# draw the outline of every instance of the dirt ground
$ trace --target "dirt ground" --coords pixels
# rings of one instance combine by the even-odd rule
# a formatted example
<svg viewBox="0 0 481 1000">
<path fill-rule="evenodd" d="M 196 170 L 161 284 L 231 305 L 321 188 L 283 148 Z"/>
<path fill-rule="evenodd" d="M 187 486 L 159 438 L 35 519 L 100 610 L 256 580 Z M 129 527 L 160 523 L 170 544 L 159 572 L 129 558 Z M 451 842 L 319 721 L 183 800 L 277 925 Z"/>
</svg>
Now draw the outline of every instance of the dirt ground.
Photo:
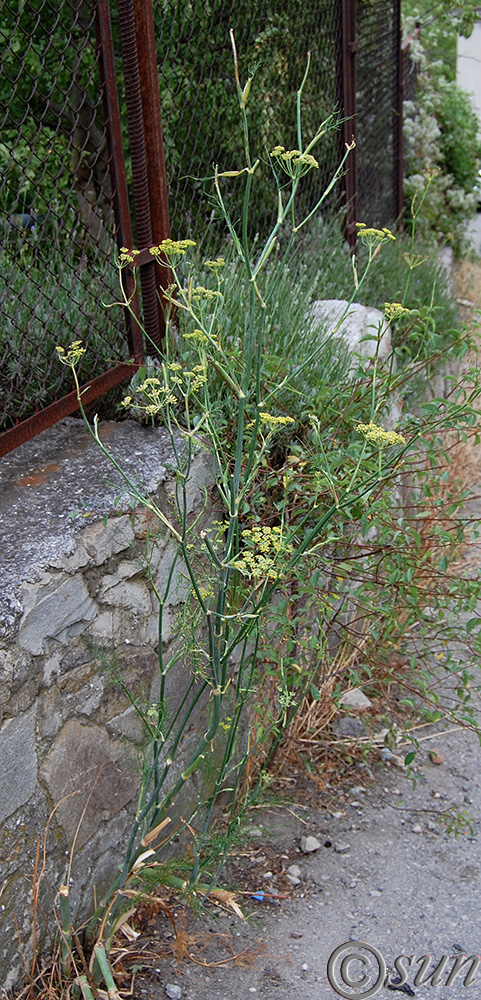
<svg viewBox="0 0 481 1000">
<path fill-rule="evenodd" d="M 246 919 L 212 903 L 203 919 L 188 918 L 184 940 L 193 960 L 178 960 L 172 950 L 172 929 L 166 915 L 148 921 L 135 947 L 147 949 L 153 970 L 136 975 L 134 997 L 156 1000 L 172 995 L 188 1000 L 229 1000 L 254 996 L 284 1000 L 321 1000 L 336 995 L 327 978 L 328 959 L 344 943 L 351 952 L 360 951 L 351 941 L 364 941 L 378 950 L 385 960 L 388 975 L 398 955 L 415 955 L 408 981 L 418 998 L 433 997 L 432 986 L 413 986 L 423 955 L 431 955 L 437 964 L 445 954 L 450 957 L 444 983 L 457 955 L 471 956 L 480 952 L 479 881 L 481 875 L 479 745 L 474 733 L 457 730 L 435 734 L 425 729 L 414 790 L 401 764 L 381 760 L 356 771 L 344 792 L 318 794 L 312 786 L 310 806 L 297 803 L 293 794 L 289 805 L 274 804 L 252 815 L 250 835 L 238 858 L 234 858 L 225 875 L 224 884 L 243 887 L 237 898 Z M 439 822 L 440 814 L 451 804 L 472 822 L 456 840 Z M 452 986 L 437 989 L 441 1000 L 466 996 L 461 976 Z M 315 836 L 320 846 L 310 854 L 302 853 L 302 836 Z M 300 885 L 290 885 L 285 873 L 296 864 Z M 379 973 L 376 961 L 367 970 L 371 987 Z M 427 750 L 435 749 L 437 764 L 432 763 Z M 182 926 L 181 912 L 175 909 L 175 920 Z M 364 996 L 365 989 L 344 994 Z M 380 996 L 391 996 L 388 990 L 380 989 Z M 361 974 L 353 967 L 354 980 Z"/>
<path fill-rule="evenodd" d="M 251 812 L 243 848 L 231 860 L 221 883 L 228 889 L 234 888 L 242 916 L 212 900 L 201 917 L 186 916 L 174 904 L 171 913 L 179 934 L 176 942 L 169 914 L 146 907 L 135 947 L 137 965 L 150 965 L 134 975 L 133 996 L 139 1000 L 243 1000 L 256 995 L 274 1000 L 325 1000 L 337 994 L 345 997 L 392 996 L 392 989 L 421 999 L 433 996 L 429 974 L 443 959 L 435 996 L 440 1000 L 458 1000 L 466 995 L 464 981 L 471 963 L 454 976 L 462 957 L 481 954 L 481 923 L 479 912 L 481 865 L 481 757 L 475 733 L 451 726 L 443 730 L 432 726 L 419 729 L 421 749 L 416 760 L 414 782 L 406 776 L 401 745 L 394 755 L 380 749 L 367 764 L 357 761 L 343 783 L 326 783 L 287 771 L 272 788 L 270 804 Z M 481 260 L 463 261 L 455 270 L 456 292 L 464 322 L 477 323 L 476 309 L 481 309 Z M 472 438 L 453 456 L 453 468 L 473 490 L 470 515 L 480 519 L 481 459 Z M 447 831 L 443 816 L 450 807 L 462 820 L 463 831 L 456 837 Z M 467 555 L 477 572 L 481 562 L 481 549 L 477 546 Z M 305 836 L 316 837 L 316 850 L 306 853 Z M 328 975 L 328 961 L 337 948 L 339 953 Z M 411 956 L 396 963 L 399 956 Z"/>
</svg>

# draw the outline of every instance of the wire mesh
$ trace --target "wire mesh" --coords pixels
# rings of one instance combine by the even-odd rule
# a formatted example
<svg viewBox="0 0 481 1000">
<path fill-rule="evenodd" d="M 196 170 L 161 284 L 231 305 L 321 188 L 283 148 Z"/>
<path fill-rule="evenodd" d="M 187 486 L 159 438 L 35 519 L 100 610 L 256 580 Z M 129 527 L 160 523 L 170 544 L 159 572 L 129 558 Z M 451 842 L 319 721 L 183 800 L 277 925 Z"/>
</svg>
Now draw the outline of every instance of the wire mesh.
<svg viewBox="0 0 481 1000">
<path fill-rule="evenodd" d="M 58 362 L 55 347 L 81 339 L 88 348 L 80 374 L 84 381 L 103 373 L 127 355 L 124 318 L 121 309 L 106 311 L 104 305 L 118 298 L 116 273 L 112 263 L 114 223 L 111 207 L 112 193 L 99 82 L 93 5 L 87 0 L 23 0 L 0 0 L 0 129 L 0 245 L 3 264 L 0 277 L 0 307 L 2 315 L 0 378 L 1 429 L 6 429 L 73 390 L 71 373 Z"/>
<path fill-rule="evenodd" d="M 99 68 L 93 0 L 0 0 L 0 244 L 3 266 L 0 278 L 0 304 L 3 320 L 0 378 L 1 430 L 10 427 L 72 391 L 71 374 L 58 363 L 54 346 L 82 339 L 87 349 L 80 376 L 83 381 L 94 379 L 128 356 L 123 312 L 119 307 L 106 311 L 104 305 L 117 299 L 117 276 L 112 260 L 116 231 L 130 229 L 126 186 L 119 198 L 117 163 L 125 158 L 132 188 L 131 153 L 147 148 L 145 120 L 131 152 L 132 128 L 124 86 L 126 54 L 136 49 L 134 18 L 125 40 L 125 10 L 139 11 L 139 0 L 95 0 L 112 17 L 114 52 L 112 79 L 119 85 L 122 125 L 116 125 L 114 145 L 111 114 L 107 141 L 101 93 L 106 71 Z M 399 0 L 268 0 L 254 5 L 252 0 L 153 0 L 157 59 L 172 233 L 175 238 L 202 236 L 222 231 L 213 193 L 214 164 L 221 170 L 240 170 L 247 162 L 240 124 L 229 30 L 234 29 L 241 82 L 254 75 L 248 109 L 253 158 L 261 159 L 250 221 L 251 235 L 267 229 L 278 213 L 270 176 L 269 151 L 279 143 L 291 150 L 299 145 L 296 127 L 296 93 L 306 69 L 307 53 L 311 51 L 311 66 L 303 96 L 303 144 L 309 141 L 325 118 L 344 109 L 343 14 L 357 10 L 358 37 L 356 138 L 359 218 L 371 225 L 388 225 L 398 215 L 397 111 L 399 107 L 398 54 Z M 305 177 L 300 192 L 297 221 L 312 209 L 334 173 L 343 150 L 342 130 L 328 131 L 314 152 L 320 166 Z M 225 198 L 235 214 L 240 199 L 242 179 L 229 179 Z M 330 194 L 323 211 L 337 210 L 346 185 L 341 182 Z M 143 80 L 156 77 L 150 62 Z M 115 171 L 108 151 L 116 146 Z M 142 243 L 139 217 L 134 238 Z"/>
<path fill-rule="evenodd" d="M 358 219 L 375 228 L 387 226 L 396 220 L 400 210 L 398 193 L 400 88 L 399 73 L 399 0 L 365 0 L 357 3 L 357 30 L 358 44 L 356 104 L 356 134 L 358 157 Z"/>
<path fill-rule="evenodd" d="M 234 73 L 233 55 L 228 30 L 234 30 L 242 86 L 255 73 L 247 106 L 252 145 L 252 159 L 261 158 L 252 205 L 251 232 L 264 231 L 276 216 L 277 204 L 273 197 L 268 152 L 280 143 L 287 149 L 297 148 L 296 117 L 296 93 L 306 69 L 307 55 L 311 50 L 311 66 L 304 93 L 303 108 L 305 142 L 311 138 L 322 121 L 341 107 L 338 62 L 342 25 L 342 4 L 333 0 L 268 0 L 254 5 L 251 0 L 194 0 L 182 5 L 173 0 L 153 0 L 165 149 L 173 233 L 175 237 L 204 231 L 206 220 L 216 217 L 213 189 L 214 163 L 222 170 L 239 170 L 246 165 Z M 299 214 L 313 207 L 339 162 L 339 133 L 329 132 L 313 152 L 321 166 L 306 177 L 300 192 Z M 234 204 L 242 188 L 243 179 L 223 185 Z M 329 202 L 335 204 L 335 192 Z"/>
</svg>

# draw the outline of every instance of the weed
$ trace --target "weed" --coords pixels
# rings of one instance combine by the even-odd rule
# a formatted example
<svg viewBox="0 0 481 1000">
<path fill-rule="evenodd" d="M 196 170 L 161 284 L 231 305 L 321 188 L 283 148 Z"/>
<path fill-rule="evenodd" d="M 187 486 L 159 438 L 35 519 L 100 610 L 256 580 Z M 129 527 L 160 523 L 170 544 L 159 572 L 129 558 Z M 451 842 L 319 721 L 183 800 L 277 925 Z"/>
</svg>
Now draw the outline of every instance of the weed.
<svg viewBox="0 0 481 1000">
<path fill-rule="evenodd" d="M 316 170 L 315 149 L 336 123 L 328 117 L 308 143 L 303 142 L 301 105 L 304 81 L 297 94 L 297 150 L 277 146 L 271 153 L 278 218 L 264 242 L 249 240 L 249 205 L 258 163 L 251 158 L 246 107 L 250 85 L 240 86 L 234 46 L 238 100 L 245 143 L 245 167 L 233 173 L 245 186 L 239 225 L 229 212 L 223 190 L 233 172 L 216 170 L 215 189 L 232 241 L 233 266 L 219 255 L 196 269 L 190 240 L 166 241 L 150 251 L 160 268 L 170 268 L 174 282 L 165 294 L 170 311 L 166 343 L 132 385 L 123 405 L 150 419 L 162 419 L 169 432 L 175 457 L 175 485 L 172 506 L 167 513 L 134 482 L 102 442 L 97 419 L 91 427 L 84 412 L 77 370 L 85 351 L 80 341 L 58 349 L 59 358 L 73 373 L 82 414 L 96 443 L 121 474 L 135 503 L 150 510 L 172 546 L 172 567 L 161 589 L 153 571 L 149 577 L 159 604 L 159 635 L 176 568 L 188 583 L 188 593 L 167 653 L 159 641 L 159 698 L 147 708 L 132 699 L 147 734 L 136 814 L 120 871 L 97 911 L 98 963 L 101 968 L 125 913 L 156 884 L 176 887 L 190 900 L 223 892 L 216 880 L 246 811 L 263 790 L 265 774 L 286 733 L 306 744 L 297 719 L 311 741 L 330 721 L 340 692 L 353 684 L 385 690 L 392 682 L 420 697 L 431 713 L 439 704 L 435 675 L 421 660 L 428 643 L 434 656 L 442 648 L 446 671 L 456 674 L 460 665 L 449 645 L 454 634 L 453 613 L 475 608 L 479 584 L 448 575 L 449 560 L 458 538 L 444 519 L 454 515 L 461 501 L 455 495 L 440 513 L 436 495 L 441 436 L 446 430 L 469 428 L 477 420 L 476 401 L 481 390 L 473 372 L 458 382 L 447 398 L 402 411 L 406 382 L 429 361 L 414 348 L 411 369 L 397 368 L 394 354 L 381 364 L 379 351 L 388 318 L 372 333 L 374 348 L 371 358 L 359 358 L 354 375 L 341 360 L 343 383 L 335 389 L 322 366 L 337 341 L 333 330 L 310 329 L 300 344 L 286 325 L 281 333 L 282 353 L 274 357 L 268 348 L 282 314 L 280 293 L 295 236 L 311 218 L 296 214 L 296 196 L 306 171 Z M 389 230 L 360 229 L 364 256 L 354 268 L 355 286 L 344 314 L 395 237 Z M 199 448 L 208 453 L 214 484 L 200 511 L 189 513 L 188 486 Z M 174 712 L 166 705 L 166 686 L 170 671 L 178 671 L 187 651 L 190 671 L 180 706 Z M 188 839 L 187 859 L 166 868 L 161 854 L 180 830 Z M 465 665 L 458 716 L 474 726 L 469 697 L 470 669 Z M 125 309 L 131 308 L 124 277 L 136 254 L 124 247 L 118 262 Z M 185 754 L 183 743 L 195 711 L 202 718 Z M 419 264 L 411 256 L 406 289 L 411 290 Z M 474 654 L 479 647 L 477 620 L 470 633 Z M 393 399 L 400 399 L 398 427 L 393 428 Z M 223 823 L 217 821 L 219 803 L 223 802 Z M 399 665 L 398 652 L 407 660 L 408 670 Z M 407 293 L 398 306 L 406 312 Z"/>
</svg>

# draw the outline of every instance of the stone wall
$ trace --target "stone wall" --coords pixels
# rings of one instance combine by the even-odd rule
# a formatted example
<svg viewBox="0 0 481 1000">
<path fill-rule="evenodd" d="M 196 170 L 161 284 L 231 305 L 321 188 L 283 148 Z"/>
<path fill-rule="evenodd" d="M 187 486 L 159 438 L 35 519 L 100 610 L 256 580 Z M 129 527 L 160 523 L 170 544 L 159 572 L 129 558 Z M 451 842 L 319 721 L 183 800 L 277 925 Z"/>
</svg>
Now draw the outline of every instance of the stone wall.
<svg viewBox="0 0 481 1000">
<path fill-rule="evenodd" d="M 44 912 L 50 916 L 59 886 L 65 881 L 72 848 L 71 893 L 77 915 L 91 911 L 94 889 L 98 897 L 111 881 L 122 858 L 138 788 L 137 742 L 140 736 L 136 713 L 108 670 L 100 670 L 95 644 L 114 653 L 123 677 L 137 694 L 153 695 L 157 680 L 157 603 L 145 579 L 145 542 L 158 522 L 144 509 L 132 509 L 124 485 L 78 420 L 69 418 L 20 448 L 0 463 L 0 518 L 3 539 L 0 570 L 0 915 L 1 919 L 0 970 L 5 988 L 14 985 L 22 971 L 15 927 L 16 918 L 26 956 L 32 953 L 32 879 L 38 842 L 46 852 L 41 896 Z M 124 458 L 142 486 L 168 505 L 172 481 L 169 475 L 170 445 L 165 429 L 146 429 L 128 421 L 102 425 L 101 436 L 111 450 Z M 161 586 L 171 565 L 173 547 L 162 535 L 151 543 L 153 573 Z M 189 486 L 190 509 L 203 504 L 202 485 L 210 478 L 207 462 L 198 455 Z M 165 617 L 164 642 L 168 644 L 175 607 L 185 594 L 187 583 L 179 566 Z M 181 697 L 184 679 L 180 668 L 173 682 L 172 698 Z M 39 944 L 45 939 L 40 925 Z"/>
</svg>

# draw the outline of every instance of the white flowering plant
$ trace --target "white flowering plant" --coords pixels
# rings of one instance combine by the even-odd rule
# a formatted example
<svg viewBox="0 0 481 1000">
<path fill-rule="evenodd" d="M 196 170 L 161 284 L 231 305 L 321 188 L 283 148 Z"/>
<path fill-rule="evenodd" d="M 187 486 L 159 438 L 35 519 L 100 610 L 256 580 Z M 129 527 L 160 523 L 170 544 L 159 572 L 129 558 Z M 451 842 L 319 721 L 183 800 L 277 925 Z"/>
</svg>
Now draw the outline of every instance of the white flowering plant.
<svg viewBox="0 0 481 1000">
<path fill-rule="evenodd" d="M 430 179 L 429 190 L 417 221 L 418 235 L 429 241 L 450 242 L 458 253 L 467 247 L 465 232 L 465 224 L 476 212 L 478 200 L 479 170 L 481 163 L 481 145 L 478 120 L 469 95 L 457 85 L 444 61 L 435 57 L 438 50 L 442 53 L 448 37 L 455 38 L 454 26 L 445 24 L 448 11 L 439 11 L 434 19 L 426 15 L 426 27 L 421 28 L 420 37 L 410 40 L 409 56 L 417 72 L 416 99 L 404 102 L 404 130 L 406 154 L 405 194 L 409 205 L 420 200 L 425 190 L 426 178 Z M 405 35 L 411 37 L 414 25 L 423 22 L 422 10 L 413 10 L 405 21 Z M 468 22 L 471 27 L 475 9 L 470 7 L 456 27 L 468 30 Z"/>
</svg>

